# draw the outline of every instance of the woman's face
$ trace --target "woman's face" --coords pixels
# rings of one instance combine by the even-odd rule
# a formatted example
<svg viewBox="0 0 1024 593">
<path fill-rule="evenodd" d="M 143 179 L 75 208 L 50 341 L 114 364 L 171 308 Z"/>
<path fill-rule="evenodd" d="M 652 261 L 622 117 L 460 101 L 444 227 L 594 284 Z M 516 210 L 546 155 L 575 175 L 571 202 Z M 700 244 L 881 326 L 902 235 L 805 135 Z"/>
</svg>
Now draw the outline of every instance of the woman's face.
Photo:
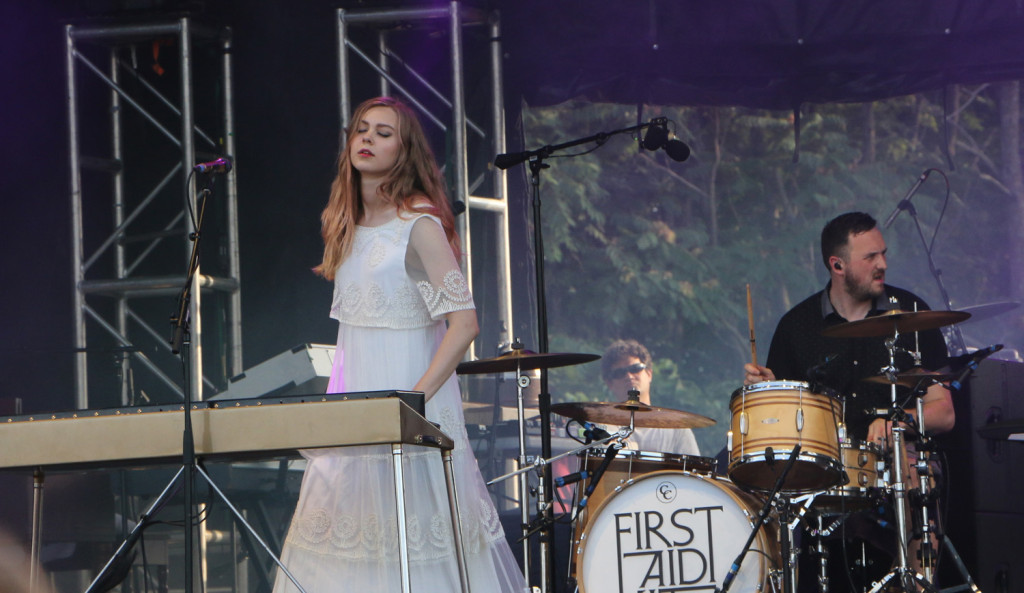
<svg viewBox="0 0 1024 593">
<path fill-rule="evenodd" d="M 350 158 L 354 168 L 358 170 L 364 179 L 383 176 L 395 166 L 402 147 L 399 135 L 398 114 L 388 106 L 376 106 L 367 110 L 356 124 L 356 131 L 349 145 Z"/>
</svg>

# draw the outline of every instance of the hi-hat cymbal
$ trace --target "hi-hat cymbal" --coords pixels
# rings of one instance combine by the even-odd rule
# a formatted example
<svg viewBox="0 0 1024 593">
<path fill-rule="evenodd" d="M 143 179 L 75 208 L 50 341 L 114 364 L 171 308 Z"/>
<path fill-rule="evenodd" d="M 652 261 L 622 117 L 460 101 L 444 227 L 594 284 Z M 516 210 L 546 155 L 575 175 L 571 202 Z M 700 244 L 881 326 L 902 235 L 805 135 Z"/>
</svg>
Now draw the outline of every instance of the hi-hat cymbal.
<svg viewBox="0 0 1024 593">
<path fill-rule="evenodd" d="M 477 374 L 511 372 L 518 370 L 528 370 L 566 366 L 579 364 L 599 359 L 600 355 L 577 353 L 538 353 L 521 349 L 514 349 L 497 357 L 460 363 L 456 370 L 457 374 Z"/>
<path fill-rule="evenodd" d="M 944 382 L 954 379 L 956 375 L 952 373 L 947 373 L 932 371 L 918 367 L 911 369 L 911 370 L 899 373 L 895 375 L 896 380 L 894 384 L 910 388 L 916 387 L 923 380 L 929 380 L 933 382 Z M 888 385 L 892 383 L 887 375 L 880 375 L 864 378 L 863 381 Z"/>
<path fill-rule="evenodd" d="M 970 313 L 958 311 L 925 311 L 911 312 L 899 310 L 892 310 L 879 315 L 831 326 L 822 331 L 822 335 L 828 337 L 877 337 L 892 336 L 894 332 L 905 333 L 934 329 L 964 321 L 970 317 Z"/>
<path fill-rule="evenodd" d="M 1020 306 L 1020 302 L 1010 301 L 1004 301 L 1002 302 L 995 302 L 967 307 L 960 309 L 961 311 L 969 313 L 971 316 L 970 321 L 978 321 L 988 319 L 1002 314 L 1017 308 Z"/>
<path fill-rule="evenodd" d="M 662 428 L 700 428 L 714 425 L 717 421 L 695 413 L 672 409 L 656 407 L 637 402 L 569 402 L 551 405 L 551 412 L 580 421 L 594 422 L 614 426 L 628 426 L 632 412 L 635 427 Z"/>
</svg>

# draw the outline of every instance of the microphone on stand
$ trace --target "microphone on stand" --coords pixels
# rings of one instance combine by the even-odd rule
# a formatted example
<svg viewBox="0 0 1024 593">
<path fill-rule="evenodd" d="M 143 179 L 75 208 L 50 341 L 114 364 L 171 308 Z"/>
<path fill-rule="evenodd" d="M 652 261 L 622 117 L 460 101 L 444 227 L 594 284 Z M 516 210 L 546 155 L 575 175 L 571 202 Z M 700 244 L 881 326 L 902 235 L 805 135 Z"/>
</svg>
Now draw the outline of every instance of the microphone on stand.
<svg viewBox="0 0 1024 593">
<path fill-rule="evenodd" d="M 950 388 L 957 391 L 963 388 L 963 383 L 972 372 L 977 369 L 979 363 L 987 357 L 1003 348 L 1003 344 L 996 344 L 967 355 L 960 356 L 955 359 L 958 362 L 965 360 L 964 364 L 957 378 L 950 383 Z"/>
<path fill-rule="evenodd" d="M 912 197 L 927 178 L 930 173 L 933 169 L 929 168 L 924 171 L 902 200 L 900 200 L 894 210 L 886 220 L 883 226 L 884 229 L 888 229 L 889 227 L 897 217 L 901 211 L 908 209 L 911 207 L 910 201 Z"/>
<path fill-rule="evenodd" d="M 232 163 L 230 159 L 223 157 L 212 161 L 195 165 L 194 171 L 200 173 L 210 173 L 214 174 L 219 173 L 226 173 L 231 171 L 232 167 Z"/>
<path fill-rule="evenodd" d="M 651 120 L 646 133 L 642 141 L 643 148 L 650 151 L 655 151 L 660 149 L 664 149 L 666 154 L 673 160 L 679 162 L 687 160 L 690 155 L 690 148 L 684 143 L 676 138 L 674 134 L 669 132 L 667 126 L 667 118 L 659 117 Z"/>
<path fill-rule="evenodd" d="M 619 443 L 614 443 L 608 447 L 604 458 L 601 464 L 595 471 L 579 503 L 579 508 L 583 509 L 588 502 L 590 497 L 595 489 L 603 474 L 607 469 L 611 462 L 616 456 L 620 447 Z"/>
<path fill-rule="evenodd" d="M 582 426 L 583 430 L 582 435 L 588 444 L 593 441 L 605 439 L 611 436 L 607 431 L 590 422 L 584 421 Z"/>
</svg>

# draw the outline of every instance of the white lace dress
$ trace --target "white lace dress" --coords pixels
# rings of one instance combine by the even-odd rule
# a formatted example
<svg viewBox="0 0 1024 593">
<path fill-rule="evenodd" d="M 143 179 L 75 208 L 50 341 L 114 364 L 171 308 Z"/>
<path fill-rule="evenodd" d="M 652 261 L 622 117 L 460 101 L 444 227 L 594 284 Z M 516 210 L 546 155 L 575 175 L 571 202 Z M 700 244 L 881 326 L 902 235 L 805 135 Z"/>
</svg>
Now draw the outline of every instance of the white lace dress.
<svg viewBox="0 0 1024 593">
<path fill-rule="evenodd" d="M 331 316 L 340 322 L 334 365 L 328 393 L 412 388 L 425 372 L 445 333 L 444 315 L 453 311 L 475 308 L 470 292 L 455 260 L 417 265 L 424 242 L 446 241 L 438 218 L 415 213 L 409 218 L 400 217 L 377 227 L 358 227 L 351 255 L 342 264 L 336 276 Z M 282 550 L 282 560 L 308 593 L 372 592 L 388 593 L 401 591 L 392 460 L 389 446 L 362 446 L 304 451 L 307 463 L 296 510 Z M 522 573 L 512 554 L 467 440 L 457 379 L 454 374 L 426 404 L 426 415 L 455 440 L 453 464 L 472 591 L 520 593 L 526 589 Z M 407 447 L 404 463 L 412 589 L 420 593 L 460 591 L 442 464 L 437 450 Z M 273 593 L 292 593 L 298 590 L 280 570 Z"/>
</svg>

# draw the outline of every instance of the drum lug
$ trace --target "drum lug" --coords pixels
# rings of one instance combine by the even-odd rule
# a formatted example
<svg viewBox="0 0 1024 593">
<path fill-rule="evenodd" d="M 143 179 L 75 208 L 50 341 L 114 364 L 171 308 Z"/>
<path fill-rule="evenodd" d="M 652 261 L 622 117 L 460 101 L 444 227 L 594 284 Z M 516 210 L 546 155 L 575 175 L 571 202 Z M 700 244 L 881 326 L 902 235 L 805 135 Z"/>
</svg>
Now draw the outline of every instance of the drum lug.
<svg viewBox="0 0 1024 593">
<path fill-rule="evenodd" d="M 801 408 L 797 410 L 796 417 L 796 426 L 797 432 L 802 432 L 804 425 L 804 416 L 803 409 Z"/>
</svg>

